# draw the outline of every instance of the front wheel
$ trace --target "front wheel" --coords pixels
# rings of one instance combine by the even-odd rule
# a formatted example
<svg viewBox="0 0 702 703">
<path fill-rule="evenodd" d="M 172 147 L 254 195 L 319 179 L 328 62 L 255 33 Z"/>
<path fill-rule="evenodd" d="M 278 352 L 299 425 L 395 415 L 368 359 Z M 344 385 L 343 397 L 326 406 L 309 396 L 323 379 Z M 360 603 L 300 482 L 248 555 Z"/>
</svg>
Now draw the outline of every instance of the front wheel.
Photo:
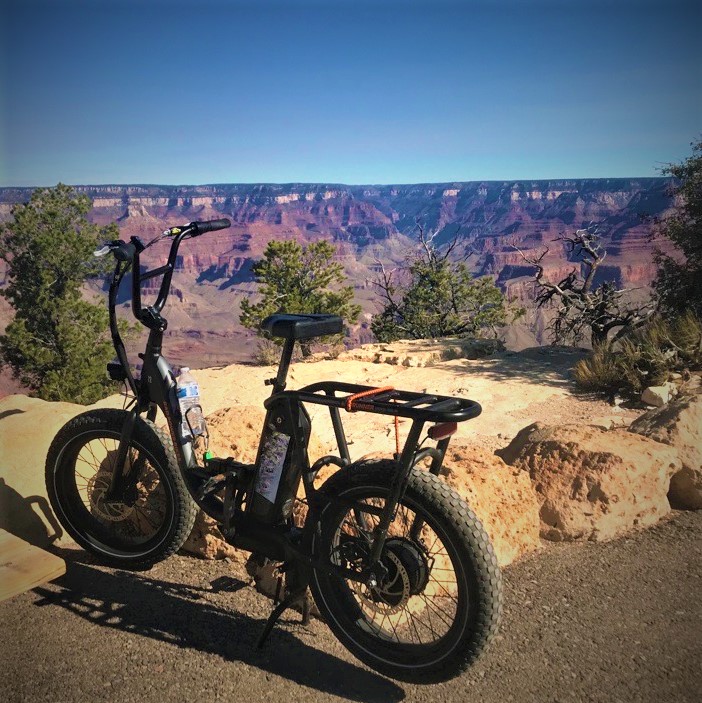
<svg viewBox="0 0 702 703">
<path fill-rule="evenodd" d="M 399 680 L 429 683 L 447 680 L 464 671 L 480 655 L 496 631 L 501 611 L 501 576 L 491 544 L 480 522 L 459 495 L 427 471 L 412 469 L 406 491 L 389 530 L 381 560 L 388 573 L 374 588 L 315 568 L 310 584 L 317 607 L 336 636 L 355 656 L 379 672 Z M 397 465 L 390 461 L 375 461 L 355 463 L 331 477 L 321 489 L 329 503 L 323 512 L 314 545 L 315 557 L 358 572 L 367 566 L 369 550 L 380 517 L 360 509 L 364 504 L 382 509 L 389 495 L 391 479 Z"/>
<path fill-rule="evenodd" d="M 126 569 L 145 569 L 172 554 L 182 546 L 192 530 L 197 510 L 180 474 L 170 437 L 141 417 L 137 418 L 126 459 L 136 472 L 135 484 L 128 487 L 120 501 L 106 501 L 105 497 L 114 470 L 121 433 L 127 414 L 124 410 L 99 409 L 81 414 L 64 425 L 51 444 L 47 458 L 45 476 L 48 496 L 53 509 L 60 522 L 76 542 L 108 564 Z"/>
</svg>

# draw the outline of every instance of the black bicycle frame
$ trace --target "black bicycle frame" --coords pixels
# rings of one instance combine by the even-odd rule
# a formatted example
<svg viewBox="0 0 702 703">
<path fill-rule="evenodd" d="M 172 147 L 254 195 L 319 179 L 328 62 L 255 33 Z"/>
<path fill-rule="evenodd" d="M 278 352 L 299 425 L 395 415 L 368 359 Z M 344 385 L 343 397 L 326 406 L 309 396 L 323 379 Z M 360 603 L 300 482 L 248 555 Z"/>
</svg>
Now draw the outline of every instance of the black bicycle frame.
<svg viewBox="0 0 702 703">
<path fill-rule="evenodd" d="M 179 246 L 202 223 L 192 223 L 195 229 L 180 229 L 172 241 L 167 264 L 150 271 L 141 272 L 140 255 L 145 247 L 137 237 L 132 237 L 129 244 L 122 241 L 108 296 L 111 335 L 124 378 L 137 399 L 126 418 L 121 434 L 116 464 L 125 468 L 113 474 L 105 499 L 119 501 L 135 481 L 141 467 L 125 462 L 137 416 L 143 413 L 153 422 L 159 407 L 166 418 L 182 476 L 195 503 L 222 526 L 229 541 L 235 546 L 261 553 L 273 559 L 325 570 L 345 578 L 366 583 L 383 578 L 385 568 L 380 559 L 389 528 L 406 487 L 412 467 L 423 458 L 432 457 L 430 471 L 438 476 L 455 423 L 477 416 L 481 411 L 480 405 L 470 400 L 396 390 L 375 393 L 359 401 L 354 409 L 411 419 L 412 423 L 402 451 L 395 458 L 396 467 L 390 482 L 389 493 L 383 508 L 356 501 L 326 497 L 320 502 L 313 484 L 317 471 L 326 464 L 349 465 L 351 460 L 340 412 L 351 395 L 376 390 L 369 387 L 339 382 L 320 382 L 295 391 L 285 390 L 295 339 L 286 339 L 276 377 L 267 382 L 274 388 L 264 404 L 267 414 L 256 464 L 251 467 L 252 475 L 245 510 L 231 516 L 225 513 L 225 502 L 213 493 L 201 495 L 200 490 L 212 476 L 197 464 L 191 436 L 184 433 L 175 377 L 170 366 L 161 353 L 167 322 L 160 314 L 167 300 Z M 374 530 L 368 566 L 362 573 L 348 569 L 312 554 L 312 538 L 322 512 L 330 503 L 344 505 L 359 515 L 372 514 L 381 518 Z M 275 503 L 267 510 L 260 510 L 253 494 L 253 488 L 267 431 L 283 430 L 290 438 Z M 144 363 L 139 381 L 132 374 L 116 317 L 117 292 L 124 275 L 132 269 L 132 310 L 135 317 L 150 330 L 144 353 L 139 355 Z M 340 455 L 324 457 L 310 466 L 307 451 L 310 422 L 304 403 L 327 405 Z M 289 517 L 300 479 L 303 483 L 311 517 L 302 530 L 291 525 Z M 155 304 L 144 307 L 141 301 L 141 283 L 157 276 L 163 276 Z M 437 447 L 417 450 L 426 422 L 439 423 L 449 429 L 436 433 Z M 414 539 L 418 538 L 422 520 L 417 518 L 411 530 Z"/>
<path fill-rule="evenodd" d="M 167 300 L 180 242 L 191 232 L 186 228 L 176 235 L 171 245 L 168 260 L 164 266 L 142 273 L 140 265 L 140 254 L 144 247 L 138 237 L 132 237 L 130 241 L 133 248 L 132 260 L 125 263 L 118 261 L 113 274 L 108 296 L 109 317 L 112 340 L 127 383 L 137 400 L 127 417 L 121 436 L 115 465 L 124 467 L 123 471 L 114 473 L 106 496 L 106 500 L 119 500 L 138 473 L 139 465 L 131 466 L 125 461 L 137 415 L 147 412 L 147 419 L 155 420 L 158 406 L 163 413 L 169 428 L 179 465 L 190 494 L 200 507 L 217 520 L 222 518 L 222 501 L 214 496 L 199 498 L 197 491 L 205 478 L 199 469 L 193 450 L 191 438 L 182 431 L 182 416 L 177 396 L 177 383 L 171 367 L 162 355 L 163 334 L 167 327 L 167 322 L 160 314 Z M 135 317 L 150 330 L 144 353 L 139 355 L 143 363 L 139 382 L 135 379 L 130 369 L 125 347 L 118 328 L 116 313 L 116 302 L 117 292 L 124 275 L 131 269 L 132 275 L 132 311 Z M 152 306 L 141 306 L 141 283 L 157 276 L 164 276 L 156 300 Z"/>
</svg>

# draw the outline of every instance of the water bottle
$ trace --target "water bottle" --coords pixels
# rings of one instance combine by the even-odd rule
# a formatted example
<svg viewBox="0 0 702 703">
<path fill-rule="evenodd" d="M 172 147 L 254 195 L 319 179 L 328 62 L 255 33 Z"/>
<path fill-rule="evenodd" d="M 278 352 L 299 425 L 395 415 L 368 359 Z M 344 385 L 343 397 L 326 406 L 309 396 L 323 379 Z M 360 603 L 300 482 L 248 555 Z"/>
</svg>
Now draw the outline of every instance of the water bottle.
<svg viewBox="0 0 702 703">
<path fill-rule="evenodd" d="M 185 437 L 198 436 L 204 434 L 206 430 L 205 422 L 200 404 L 199 387 L 197 382 L 190 372 L 189 367 L 182 367 L 180 374 L 177 380 L 177 392 L 182 418 L 182 435 Z"/>
</svg>

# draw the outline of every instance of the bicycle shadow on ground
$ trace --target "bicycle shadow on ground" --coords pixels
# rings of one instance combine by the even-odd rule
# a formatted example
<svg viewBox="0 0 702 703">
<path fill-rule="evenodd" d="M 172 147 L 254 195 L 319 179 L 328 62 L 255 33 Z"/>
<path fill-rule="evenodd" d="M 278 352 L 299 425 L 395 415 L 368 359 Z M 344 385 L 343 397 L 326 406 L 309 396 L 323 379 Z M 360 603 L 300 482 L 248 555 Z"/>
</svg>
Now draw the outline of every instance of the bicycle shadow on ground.
<svg viewBox="0 0 702 703">
<path fill-rule="evenodd" d="M 287 679 L 292 682 L 355 701 L 401 701 L 405 696 L 403 689 L 387 679 L 305 643 L 282 627 L 277 627 L 261 651 L 254 647 L 266 620 L 252 617 L 233 609 L 225 609 L 207 599 L 205 595 L 214 592 L 210 589 L 151 578 L 142 573 L 104 571 L 76 559 L 75 551 L 51 549 L 67 560 L 67 574 L 44 587 L 33 589 L 42 599 L 36 605 L 62 607 L 97 625 L 147 637 L 181 648 L 189 648 L 221 657 L 231 662 L 241 662 Z"/>
</svg>

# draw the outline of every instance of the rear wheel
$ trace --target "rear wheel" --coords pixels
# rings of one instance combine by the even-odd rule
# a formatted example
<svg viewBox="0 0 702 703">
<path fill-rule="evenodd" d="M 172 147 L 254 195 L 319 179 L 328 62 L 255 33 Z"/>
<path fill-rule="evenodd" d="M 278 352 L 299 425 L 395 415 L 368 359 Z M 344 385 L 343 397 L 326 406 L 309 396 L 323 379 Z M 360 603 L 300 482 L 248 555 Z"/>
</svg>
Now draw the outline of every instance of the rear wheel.
<svg viewBox="0 0 702 703">
<path fill-rule="evenodd" d="M 453 678 L 475 661 L 496 631 L 501 610 L 501 576 L 490 542 L 479 521 L 458 494 L 430 473 L 413 469 L 403 498 L 391 525 L 381 560 L 388 574 L 375 588 L 315 569 L 310 583 L 317 606 L 335 635 L 354 655 L 379 672 L 403 681 L 436 682 Z M 370 545 L 379 517 L 353 508 L 351 502 L 382 508 L 389 495 L 390 481 L 397 465 L 389 461 L 357 463 L 335 474 L 322 488 L 330 503 L 323 512 L 321 528 L 315 539 L 315 555 L 343 567 L 359 571 L 367 565 Z"/>
<path fill-rule="evenodd" d="M 48 495 L 56 516 L 67 531 L 81 546 L 97 555 L 106 563 L 124 568 L 144 569 L 169 556 L 182 546 L 192 530 L 197 510 L 182 479 L 169 436 L 144 419 L 137 418 L 126 461 L 138 471 L 135 484 L 130 486 L 120 501 L 106 502 L 105 497 L 115 465 L 121 432 L 127 415 L 125 411 L 101 409 L 82 414 L 74 418 L 61 429 L 52 443 L 47 458 L 45 477 Z"/>
</svg>

